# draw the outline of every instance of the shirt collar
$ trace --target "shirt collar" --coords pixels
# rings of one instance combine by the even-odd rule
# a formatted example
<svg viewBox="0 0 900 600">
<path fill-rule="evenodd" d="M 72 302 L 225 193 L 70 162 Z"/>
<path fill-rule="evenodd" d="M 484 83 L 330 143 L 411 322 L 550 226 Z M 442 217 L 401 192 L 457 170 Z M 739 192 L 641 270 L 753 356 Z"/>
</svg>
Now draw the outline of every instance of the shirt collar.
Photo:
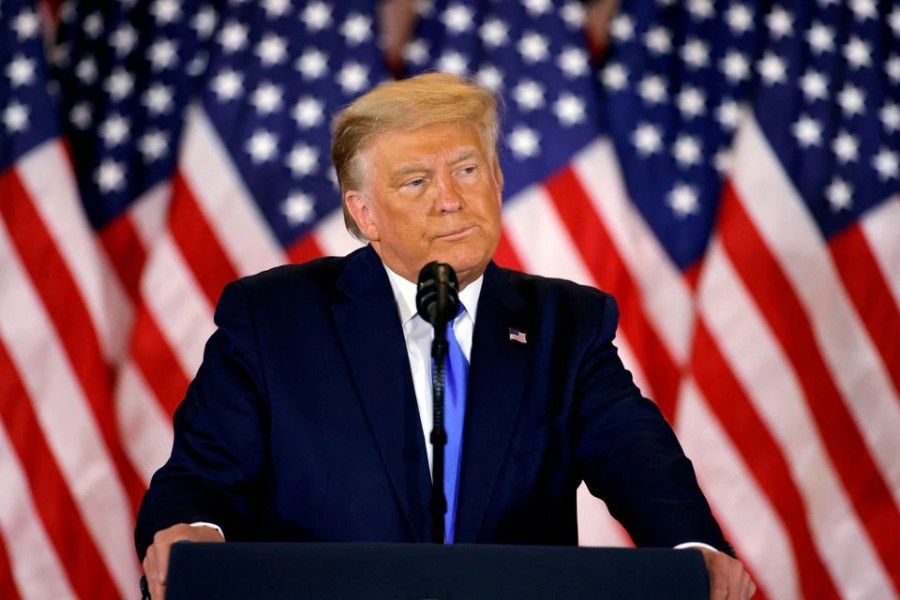
<svg viewBox="0 0 900 600">
<path fill-rule="evenodd" d="M 404 278 L 390 269 L 386 264 L 382 263 L 388 275 L 393 294 L 400 314 L 401 323 L 405 323 L 417 315 L 416 300 L 417 285 Z M 459 298 L 465 308 L 465 311 L 475 323 L 478 301 L 482 287 L 484 274 L 482 274 L 459 293 Z"/>
</svg>

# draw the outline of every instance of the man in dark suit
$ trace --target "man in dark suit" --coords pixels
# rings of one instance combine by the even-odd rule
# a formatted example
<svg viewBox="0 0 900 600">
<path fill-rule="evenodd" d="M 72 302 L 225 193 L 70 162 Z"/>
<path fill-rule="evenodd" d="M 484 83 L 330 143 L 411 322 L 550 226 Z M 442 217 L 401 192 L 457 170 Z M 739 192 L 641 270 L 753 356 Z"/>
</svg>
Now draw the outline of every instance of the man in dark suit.
<svg viewBox="0 0 900 600">
<path fill-rule="evenodd" d="M 153 593 L 162 595 L 170 545 L 177 540 L 263 540 L 425 542 L 432 538 L 429 511 L 431 453 L 424 434 L 431 429 L 430 326 L 415 313 L 415 281 L 422 266 L 434 259 L 449 263 L 458 272 L 462 310 L 450 326 L 469 370 L 458 469 L 448 488 L 455 498 L 446 538 L 466 543 L 577 544 L 576 489 L 583 480 L 641 546 L 694 546 L 704 552 L 714 597 L 750 597 L 754 585 L 731 552 L 696 482 L 692 467 L 655 405 L 640 396 L 612 343 L 618 316 L 613 298 L 597 290 L 502 269 L 490 262 L 499 241 L 502 177 L 496 153 L 496 101 L 491 93 L 450 75 L 430 74 L 378 87 L 337 115 L 332 151 L 349 231 L 369 244 L 348 256 L 277 268 L 228 285 L 216 310 L 217 331 L 208 342 L 202 365 L 175 417 L 175 439 L 171 457 L 153 478 L 137 519 L 136 544 Z"/>
</svg>

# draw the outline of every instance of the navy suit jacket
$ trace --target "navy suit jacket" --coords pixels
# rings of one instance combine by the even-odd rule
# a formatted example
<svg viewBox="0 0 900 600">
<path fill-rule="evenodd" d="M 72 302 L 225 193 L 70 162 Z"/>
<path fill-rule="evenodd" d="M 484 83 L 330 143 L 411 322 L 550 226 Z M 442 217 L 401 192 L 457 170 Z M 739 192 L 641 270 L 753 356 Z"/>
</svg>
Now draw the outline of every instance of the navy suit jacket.
<svg viewBox="0 0 900 600">
<path fill-rule="evenodd" d="M 135 542 L 142 558 L 156 531 L 180 522 L 207 521 L 221 525 L 228 540 L 429 542 L 430 538 L 429 499 L 431 486 L 423 437 L 402 328 L 386 272 L 377 254 L 368 246 L 347 256 L 276 268 L 226 286 L 216 310 L 217 330 L 208 342 L 202 364 L 174 418 L 175 437 L 171 458 L 154 476 L 139 513 Z M 582 480 L 602 499 L 638 545 L 670 547 L 689 540 L 728 548 L 674 434 L 653 403 L 641 397 L 612 342 L 618 318 L 613 297 L 591 288 L 502 269 L 491 263 L 485 273 L 473 339 L 459 491 L 456 539 L 460 543 L 577 544 L 576 490 Z M 510 340 L 510 327 L 526 333 L 527 343 Z"/>
</svg>

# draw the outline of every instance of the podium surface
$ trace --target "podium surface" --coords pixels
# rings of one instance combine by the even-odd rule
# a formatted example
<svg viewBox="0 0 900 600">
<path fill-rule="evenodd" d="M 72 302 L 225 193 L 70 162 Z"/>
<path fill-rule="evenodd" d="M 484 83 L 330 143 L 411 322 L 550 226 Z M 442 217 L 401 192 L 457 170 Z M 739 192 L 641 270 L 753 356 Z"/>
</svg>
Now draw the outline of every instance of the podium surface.
<svg viewBox="0 0 900 600">
<path fill-rule="evenodd" d="M 420 599 L 537 598 L 565 599 L 574 598 L 628 599 L 637 598 L 708 598 L 706 569 L 700 552 L 685 550 L 471 545 L 390 544 L 178 543 L 172 547 L 167 589 L 168 599 L 205 598 L 225 599 L 238 598 L 411 598 Z"/>
</svg>

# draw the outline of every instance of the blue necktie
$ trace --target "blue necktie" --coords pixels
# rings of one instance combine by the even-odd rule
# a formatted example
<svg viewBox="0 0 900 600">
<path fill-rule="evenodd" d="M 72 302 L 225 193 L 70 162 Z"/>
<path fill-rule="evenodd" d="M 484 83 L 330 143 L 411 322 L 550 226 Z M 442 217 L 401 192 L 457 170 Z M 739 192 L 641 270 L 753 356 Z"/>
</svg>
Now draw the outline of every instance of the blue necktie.
<svg viewBox="0 0 900 600">
<path fill-rule="evenodd" d="M 453 320 L 447 324 L 448 353 L 446 358 L 445 415 L 445 428 L 447 432 L 447 444 L 445 450 L 445 461 L 444 484 L 447 503 L 447 511 L 445 515 L 445 538 L 447 543 L 453 543 L 455 531 L 457 500 L 462 442 L 462 433 L 464 420 L 469 363 L 456 338 L 453 327 Z M 464 308 L 461 303 L 457 318 L 463 312 Z"/>
</svg>

